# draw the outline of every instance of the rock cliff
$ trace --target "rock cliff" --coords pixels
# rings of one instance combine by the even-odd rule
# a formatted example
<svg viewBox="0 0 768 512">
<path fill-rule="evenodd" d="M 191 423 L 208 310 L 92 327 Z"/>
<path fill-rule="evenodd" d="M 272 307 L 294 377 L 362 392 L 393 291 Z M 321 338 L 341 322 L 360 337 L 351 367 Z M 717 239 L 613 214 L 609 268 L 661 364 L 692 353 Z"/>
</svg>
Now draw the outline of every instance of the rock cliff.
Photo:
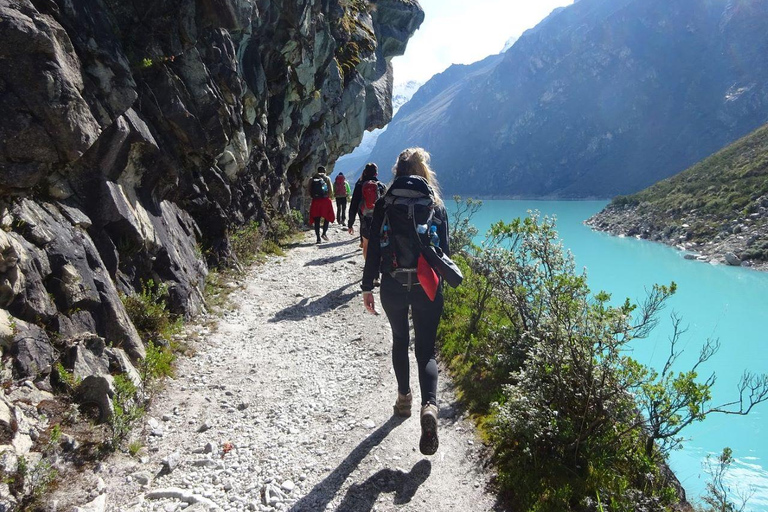
<svg viewBox="0 0 768 512">
<path fill-rule="evenodd" d="M 275 218 L 287 213 L 304 176 L 319 164 L 329 163 L 356 146 L 365 130 L 383 126 L 391 119 L 392 57 L 401 53 L 424 17 L 417 0 L 0 0 L 0 237 L 0 324 L 5 356 L 13 354 L 13 377 L 45 383 L 52 366 L 71 345 L 97 348 L 100 369 L 142 358 L 145 349 L 121 302 L 120 293 L 131 293 L 148 280 L 168 284 L 169 305 L 176 314 L 193 315 L 205 309 L 201 292 L 208 265 L 232 262 L 229 233 L 238 226 L 256 220 L 265 230 Z M 86 332 L 102 337 L 111 348 L 77 339 Z"/>
</svg>

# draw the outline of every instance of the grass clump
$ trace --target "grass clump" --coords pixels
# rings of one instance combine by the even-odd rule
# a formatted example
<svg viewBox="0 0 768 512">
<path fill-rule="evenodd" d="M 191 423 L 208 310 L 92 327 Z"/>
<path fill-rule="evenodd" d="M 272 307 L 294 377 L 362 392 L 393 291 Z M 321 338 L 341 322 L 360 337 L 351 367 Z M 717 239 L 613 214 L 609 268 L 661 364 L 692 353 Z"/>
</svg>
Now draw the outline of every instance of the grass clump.
<svg viewBox="0 0 768 512">
<path fill-rule="evenodd" d="M 111 436 L 107 448 L 113 451 L 119 448 L 130 433 L 132 427 L 134 423 L 142 418 L 145 411 L 138 398 L 138 390 L 134 383 L 125 375 L 118 375 L 114 377 L 115 389 L 115 393 L 112 399 L 113 413 L 109 423 L 111 432 Z"/>
</svg>

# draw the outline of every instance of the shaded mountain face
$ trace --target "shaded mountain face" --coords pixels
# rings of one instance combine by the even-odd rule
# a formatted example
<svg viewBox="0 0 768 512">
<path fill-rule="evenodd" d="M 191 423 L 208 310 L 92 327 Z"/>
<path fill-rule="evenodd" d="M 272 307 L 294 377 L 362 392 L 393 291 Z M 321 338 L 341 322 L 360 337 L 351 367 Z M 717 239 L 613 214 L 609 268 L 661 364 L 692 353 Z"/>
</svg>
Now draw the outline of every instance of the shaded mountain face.
<svg viewBox="0 0 768 512">
<path fill-rule="evenodd" d="M 754 0 L 582 0 L 572 6 L 558 10 L 525 34 L 505 53 L 469 66 L 454 66 L 430 80 L 398 114 L 379 139 L 370 159 L 387 166 L 404 147 L 419 145 L 431 152 L 445 192 L 469 195 L 567 198 L 606 197 L 633 192 L 682 170 L 768 121 L 768 3 Z"/>
</svg>

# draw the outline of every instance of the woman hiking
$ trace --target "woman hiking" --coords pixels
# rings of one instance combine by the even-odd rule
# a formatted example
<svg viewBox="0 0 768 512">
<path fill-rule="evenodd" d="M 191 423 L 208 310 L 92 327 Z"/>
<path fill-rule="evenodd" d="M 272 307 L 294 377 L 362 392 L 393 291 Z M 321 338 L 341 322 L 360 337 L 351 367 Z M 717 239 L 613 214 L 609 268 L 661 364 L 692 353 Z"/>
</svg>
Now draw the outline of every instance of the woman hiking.
<svg viewBox="0 0 768 512">
<path fill-rule="evenodd" d="M 355 220 L 359 213 L 360 219 L 360 225 L 361 245 L 363 252 L 364 259 L 367 258 L 367 253 L 370 235 L 370 230 L 373 214 L 374 206 L 379 197 L 384 194 L 386 187 L 377 179 L 378 171 L 378 166 L 374 163 L 367 163 L 360 178 L 356 183 L 350 204 L 349 212 L 348 228 L 349 234 L 354 234 L 354 226 Z"/>
<path fill-rule="evenodd" d="M 347 202 L 348 198 L 351 194 L 350 186 L 343 173 L 340 172 L 337 176 L 334 182 L 334 192 L 336 199 L 336 207 L 337 209 L 336 214 L 338 219 L 338 223 L 343 226 L 346 222 L 346 216 Z"/>
<path fill-rule="evenodd" d="M 362 281 L 363 301 L 366 308 L 371 314 L 378 314 L 373 293 L 374 281 L 381 274 L 380 300 L 391 326 L 393 339 L 392 359 L 398 390 L 394 410 L 395 415 L 406 417 L 411 416 L 412 396 L 409 380 L 409 308 L 412 316 L 415 335 L 415 348 L 421 397 L 421 426 L 420 451 L 426 455 L 433 455 L 438 449 L 437 420 L 437 389 L 438 369 L 435 357 L 435 340 L 443 306 L 442 280 L 431 269 L 421 255 L 421 248 L 428 244 L 438 245 L 446 254 L 450 254 L 448 243 L 448 218 L 440 196 L 438 182 L 429 165 L 430 155 L 422 148 L 408 148 L 400 154 L 393 170 L 395 178 L 384 196 L 376 202 L 372 220 L 367 258 Z"/>
<path fill-rule="evenodd" d="M 321 244 L 320 223 L 321 218 L 324 219 L 322 234 L 322 239 L 328 241 L 327 231 L 330 223 L 335 222 L 335 217 L 332 200 L 333 198 L 333 192 L 330 179 L 326 174 L 326 169 L 322 166 L 318 166 L 316 174 L 311 177 L 308 182 L 308 190 L 312 199 L 309 216 L 314 223 L 317 244 Z"/>
</svg>

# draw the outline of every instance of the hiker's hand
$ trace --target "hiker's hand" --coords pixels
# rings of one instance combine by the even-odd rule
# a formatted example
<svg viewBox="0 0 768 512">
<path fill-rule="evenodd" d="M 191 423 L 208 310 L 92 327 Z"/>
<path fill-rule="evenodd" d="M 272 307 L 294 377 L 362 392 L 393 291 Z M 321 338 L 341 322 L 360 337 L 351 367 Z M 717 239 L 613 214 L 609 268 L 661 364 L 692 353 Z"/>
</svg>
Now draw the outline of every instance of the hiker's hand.
<svg viewBox="0 0 768 512">
<path fill-rule="evenodd" d="M 375 304 L 375 300 L 374 296 L 372 292 L 363 292 L 363 300 L 365 307 L 370 313 L 376 315 L 380 315 L 376 309 Z"/>
<path fill-rule="evenodd" d="M 350 227 L 349 229 L 348 227 L 348 233 L 351 235 L 355 234 L 354 233 L 354 227 Z"/>
</svg>

